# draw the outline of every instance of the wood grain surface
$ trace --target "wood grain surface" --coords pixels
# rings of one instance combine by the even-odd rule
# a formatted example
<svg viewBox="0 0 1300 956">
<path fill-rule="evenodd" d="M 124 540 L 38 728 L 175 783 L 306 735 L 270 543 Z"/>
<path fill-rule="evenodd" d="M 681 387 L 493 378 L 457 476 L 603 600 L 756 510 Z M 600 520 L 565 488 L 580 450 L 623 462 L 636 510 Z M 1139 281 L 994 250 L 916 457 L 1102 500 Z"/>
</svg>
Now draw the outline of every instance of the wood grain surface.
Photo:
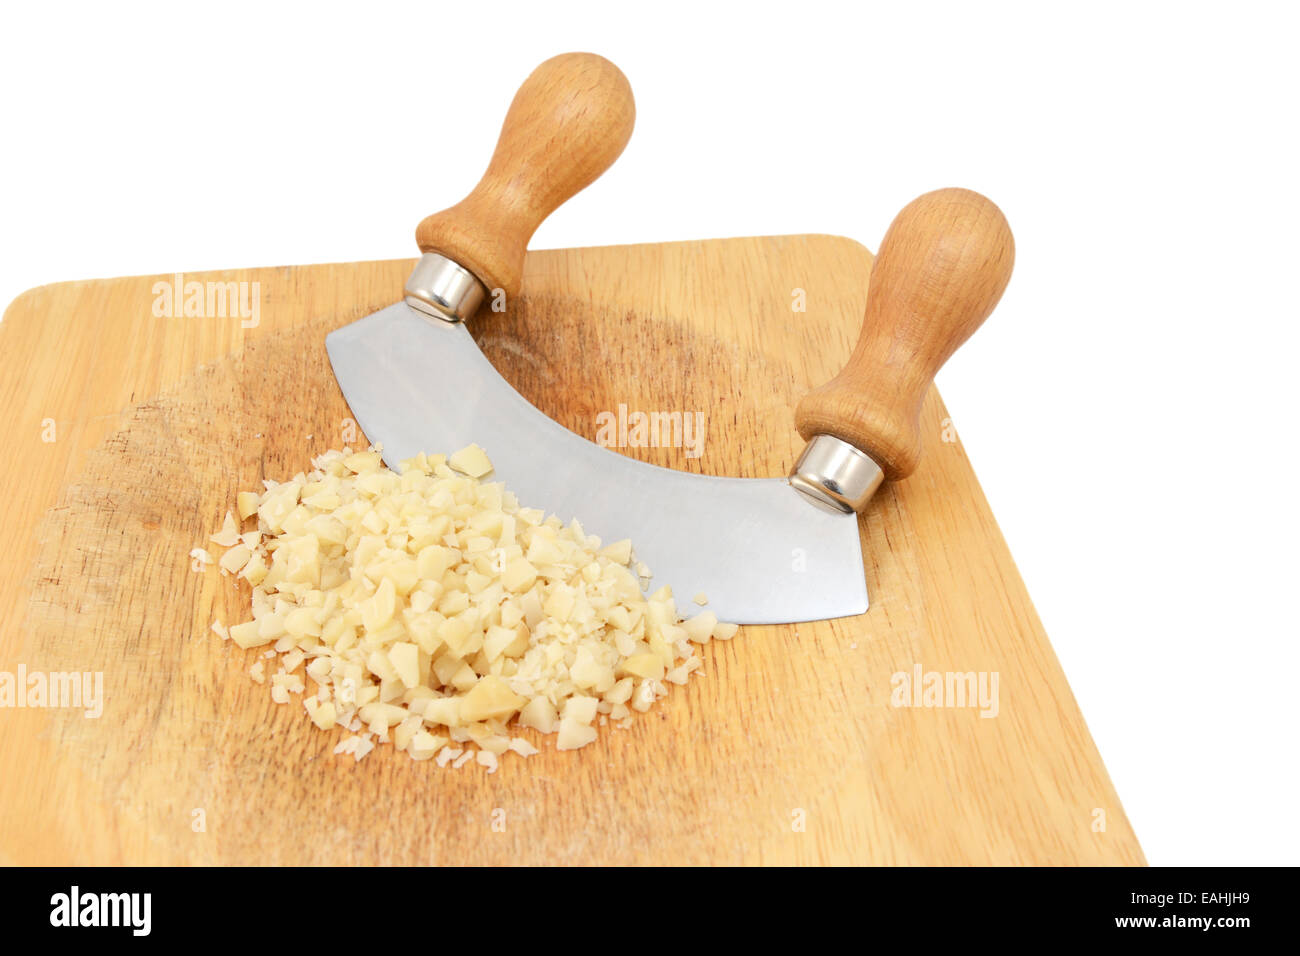
<svg viewBox="0 0 1300 956">
<path fill-rule="evenodd" d="M 297 705 L 279 706 L 246 673 L 255 657 L 208 631 L 212 619 L 244 620 L 247 597 L 214 570 L 195 574 L 187 554 L 217 528 L 236 491 L 307 468 L 310 456 L 343 443 L 350 416 L 325 359 L 324 334 L 397 300 L 411 260 L 186 275 L 185 281 L 258 282 L 259 318 L 155 316 L 155 277 L 65 283 L 34 289 L 13 302 L 0 325 L 0 403 L 9 413 L 9 466 L 0 473 L 0 670 L 103 672 L 105 704 L 97 720 L 71 708 L 0 708 L 0 861 L 17 864 L 672 863 L 1143 864 L 1142 853 L 941 401 L 932 390 L 922 410 L 923 460 L 913 477 L 881 491 L 860 519 L 872 609 L 861 617 L 811 624 L 743 628 L 734 640 L 706 647 L 704 672 L 623 731 L 607 727 L 587 749 L 506 760 L 493 776 L 473 764 L 452 772 L 381 747 L 359 764 L 331 753 L 341 731 L 318 732 Z M 480 316 L 474 330 L 488 357 L 525 396 L 572 430 L 593 438 L 601 410 L 703 410 L 706 432 L 699 459 L 673 448 L 626 451 L 663 465 L 720 475 L 780 476 L 801 448 L 792 413 L 799 396 L 843 367 L 862 320 L 871 255 L 857 243 L 832 236 L 791 236 L 529 253 L 521 297 L 506 314 Z M 893 706 L 894 674 L 923 671 L 998 674 L 997 716 L 969 707 Z"/>
</svg>

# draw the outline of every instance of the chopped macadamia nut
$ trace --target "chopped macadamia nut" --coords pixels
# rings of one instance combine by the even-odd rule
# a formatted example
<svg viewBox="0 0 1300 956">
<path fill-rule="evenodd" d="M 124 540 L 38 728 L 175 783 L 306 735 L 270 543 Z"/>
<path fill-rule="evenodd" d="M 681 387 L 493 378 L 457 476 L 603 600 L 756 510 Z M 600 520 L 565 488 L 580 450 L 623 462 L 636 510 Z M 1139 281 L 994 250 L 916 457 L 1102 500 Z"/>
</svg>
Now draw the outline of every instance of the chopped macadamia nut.
<svg viewBox="0 0 1300 956">
<path fill-rule="evenodd" d="M 235 573 L 242 570 L 252 556 L 251 550 L 243 544 L 239 544 L 224 553 L 219 563 L 221 568 L 230 573 Z"/>
<path fill-rule="evenodd" d="M 445 747 L 448 738 L 432 735 L 424 730 L 419 730 L 412 736 L 408 746 L 408 751 L 411 757 L 416 760 L 428 760 Z"/>
<path fill-rule="evenodd" d="M 260 634 L 260 624 L 255 620 L 229 627 L 229 636 L 240 647 L 246 649 L 262 646 L 271 642 L 274 637 L 265 637 Z"/>
<path fill-rule="evenodd" d="M 222 528 L 218 533 L 211 536 L 210 540 L 220 546 L 228 548 L 233 546 L 239 541 L 240 533 L 238 524 L 231 513 L 227 510 Z"/>
<path fill-rule="evenodd" d="M 253 492 L 241 492 L 237 494 L 237 509 L 241 521 L 245 520 L 255 513 L 259 507 L 260 495 Z"/>
<path fill-rule="evenodd" d="M 604 548 L 599 553 L 616 564 L 623 566 L 627 566 L 631 558 L 632 546 L 630 539 L 623 539 Z"/>
<path fill-rule="evenodd" d="M 287 674 L 283 672 L 272 675 L 272 686 L 271 697 L 277 703 L 284 704 L 289 702 L 289 693 L 302 693 L 305 688 L 304 682 L 300 676 Z"/>
<path fill-rule="evenodd" d="M 560 722 L 557 740 L 557 750 L 569 750 L 578 749 L 592 742 L 597 738 L 598 732 L 596 728 L 569 717 L 564 717 Z"/>
<path fill-rule="evenodd" d="M 449 466 L 453 469 L 475 478 L 480 478 L 490 473 L 494 469 L 484 450 L 475 444 L 472 444 L 452 454 L 448 460 Z"/>
<path fill-rule="evenodd" d="M 461 701 L 460 717 L 463 721 L 476 722 L 492 719 L 507 719 L 524 705 L 525 700 L 512 691 L 501 677 L 494 675 L 488 675 L 478 679 Z"/>
<path fill-rule="evenodd" d="M 657 653 L 640 653 L 623 660 L 622 667 L 623 672 L 634 676 L 657 680 L 662 678 L 665 669 L 663 659 Z"/>
<path fill-rule="evenodd" d="M 539 696 L 534 698 L 521 710 L 520 723 L 525 726 L 534 728 L 545 734 L 554 732 L 558 718 L 554 705 L 545 697 Z"/>
<path fill-rule="evenodd" d="M 313 722 L 322 730 L 332 729 L 336 722 L 336 708 L 332 701 L 319 702 L 315 696 L 304 699 L 304 706 Z"/>
<path fill-rule="evenodd" d="M 711 612 L 705 611 L 683 622 L 681 626 L 691 641 L 702 644 L 709 641 L 718 624 L 716 616 Z"/>
<path fill-rule="evenodd" d="M 312 470 L 237 496 L 238 519 L 257 521 L 245 532 L 230 512 L 212 540 L 227 549 L 216 563 L 251 586 L 251 620 L 212 630 L 244 649 L 266 647 L 263 658 L 280 660 L 269 682 L 272 700 L 287 704 L 298 693 L 307 716 L 319 729 L 346 731 L 333 752 L 359 760 L 383 742 L 415 759 L 459 768 L 472 761 L 492 773 L 505 753 L 533 756 L 540 748 L 512 731 L 521 726 L 555 738 L 558 750 L 578 749 L 595 741 L 607 721 L 622 727 L 702 667 L 697 644 L 733 636 L 736 629 L 705 611 L 683 622 L 668 588 L 645 595 L 651 575 L 626 539 L 604 547 L 579 525 L 522 506 L 502 484 L 479 480 L 493 471 L 484 450 L 473 444 L 449 456 L 421 454 L 392 471 L 383 465 L 380 449 L 329 451 L 314 460 Z M 261 658 L 249 673 L 258 683 L 267 681 Z"/>
<path fill-rule="evenodd" d="M 585 724 L 590 724 L 594 719 L 597 708 L 598 700 L 593 697 L 575 697 L 567 698 L 563 710 L 563 718 L 573 720 Z"/>
<path fill-rule="evenodd" d="M 713 630 L 713 637 L 719 640 L 729 640 L 738 632 L 738 625 L 731 623 L 718 623 Z"/>
<path fill-rule="evenodd" d="M 408 688 L 420 687 L 419 648 L 416 644 L 409 642 L 396 642 L 390 649 L 388 655 L 390 663 L 398 679 Z"/>
<path fill-rule="evenodd" d="M 539 753 L 539 750 L 528 741 L 523 738 L 516 737 L 511 739 L 509 745 L 510 750 L 524 757 L 531 756 Z"/>
</svg>

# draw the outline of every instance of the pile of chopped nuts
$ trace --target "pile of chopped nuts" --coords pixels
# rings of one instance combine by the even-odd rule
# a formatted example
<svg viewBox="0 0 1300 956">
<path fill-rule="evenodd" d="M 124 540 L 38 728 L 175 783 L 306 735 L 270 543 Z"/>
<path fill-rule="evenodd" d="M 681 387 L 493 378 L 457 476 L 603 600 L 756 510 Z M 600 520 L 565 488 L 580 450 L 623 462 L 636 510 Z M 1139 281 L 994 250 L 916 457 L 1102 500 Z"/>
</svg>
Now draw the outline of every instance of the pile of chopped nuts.
<svg viewBox="0 0 1300 956">
<path fill-rule="evenodd" d="M 606 546 L 573 523 L 521 506 L 502 484 L 481 481 L 493 468 L 484 451 L 473 445 L 452 455 L 420 455 L 393 471 L 383 465 L 380 449 L 329 451 L 313 461 L 314 471 L 237 496 L 238 521 L 230 512 L 212 542 L 227 550 L 216 560 L 200 547 L 190 553 L 199 569 L 216 562 L 223 575 L 236 575 L 252 585 L 252 620 L 227 627 L 217 621 L 212 630 L 244 649 L 270 646 L 249 672 L 255 681 L 266 682 L 266 663 L 279 656 L 270 678 L 272 699 L 284 705 L 315 687 L 300 703 L 321 730 L 342 727 L 348 732 L 334 751 L 361 760 L 379 743 L 391 743 L 414 758 L 459 767 L 472 759 L 492 773 L 507 750 L 526 757 L 539 751 L 511 730 L 521 725 L 555 737 L 558 750 L 578 749 L 596 739 L 598 725 L 625 726 L 703 664 L 692 645 L 732 637 L 738 629 L 706 611 L 681 621 L 669 588 L 644 596 L 642 582 L 648 574 L 626 540 Z"/>
</svg>

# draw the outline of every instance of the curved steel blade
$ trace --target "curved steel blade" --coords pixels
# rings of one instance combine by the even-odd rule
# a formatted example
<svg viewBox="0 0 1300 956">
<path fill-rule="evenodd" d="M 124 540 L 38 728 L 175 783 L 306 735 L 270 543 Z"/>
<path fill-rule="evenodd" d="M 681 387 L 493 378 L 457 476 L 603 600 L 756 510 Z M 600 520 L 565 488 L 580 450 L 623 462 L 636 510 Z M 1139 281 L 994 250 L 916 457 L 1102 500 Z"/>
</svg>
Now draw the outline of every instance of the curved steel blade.
<svg viewBox="0 0 1300 956">
<path fill-rule="evenodd" d="M 654 572 L 651 590 L 670 584 L 682 614 L 695 612 L 691 597 L 703 591 L 719 620 L 745 624 L 807 621 L 862 613 L 868 607 L 856 516 L 830 514 L 811 505 L 783 479 L 747 479 L 700 476 L 639 462 L 582 438 L 545 416 L 510 386 L 484 356 L 464 326 L 426 317 L 401 302 L 327 335 L 327 351 L 341 389 L 360 427 L 372 442 L 381 443 L 389 466 L 421 453 L 450 452 L 475 442 L 486 450 L 496 469 L 490 479 L 504 482 L 523 506 L 543 509 L 567 522 L 575 516 L 586 531 L 609 543 L 630 537 L 638 557 Z"/>
</svg>

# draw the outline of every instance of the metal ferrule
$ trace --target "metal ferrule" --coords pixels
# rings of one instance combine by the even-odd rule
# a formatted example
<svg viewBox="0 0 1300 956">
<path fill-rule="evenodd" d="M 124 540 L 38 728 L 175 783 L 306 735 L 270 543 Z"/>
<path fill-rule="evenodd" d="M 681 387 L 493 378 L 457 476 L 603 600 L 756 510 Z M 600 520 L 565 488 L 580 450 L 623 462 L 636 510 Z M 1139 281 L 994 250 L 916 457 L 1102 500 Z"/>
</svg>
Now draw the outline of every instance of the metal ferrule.
<svg viewBox="0 0 1300 956">
<path fill-rule="evenodd" d="M 805 447 L 789 477 L 790 484 L 815 505 L 825 510 L 847 513 L 860 511 L 884 481 L 883 471 L 873 459 L 850 444 L 832 436 L 823 434 L 814 437 Z"/>
<path fill-rule="evenodd" d="M 408 305 L 429 316 L 451 322 L 464 321 L 475 313 L 486 295 L 486 288 L 473 274 L 453 261 L 437 253 L 424 253 L 405 284 L 405 300 Z"/>
</svg>

